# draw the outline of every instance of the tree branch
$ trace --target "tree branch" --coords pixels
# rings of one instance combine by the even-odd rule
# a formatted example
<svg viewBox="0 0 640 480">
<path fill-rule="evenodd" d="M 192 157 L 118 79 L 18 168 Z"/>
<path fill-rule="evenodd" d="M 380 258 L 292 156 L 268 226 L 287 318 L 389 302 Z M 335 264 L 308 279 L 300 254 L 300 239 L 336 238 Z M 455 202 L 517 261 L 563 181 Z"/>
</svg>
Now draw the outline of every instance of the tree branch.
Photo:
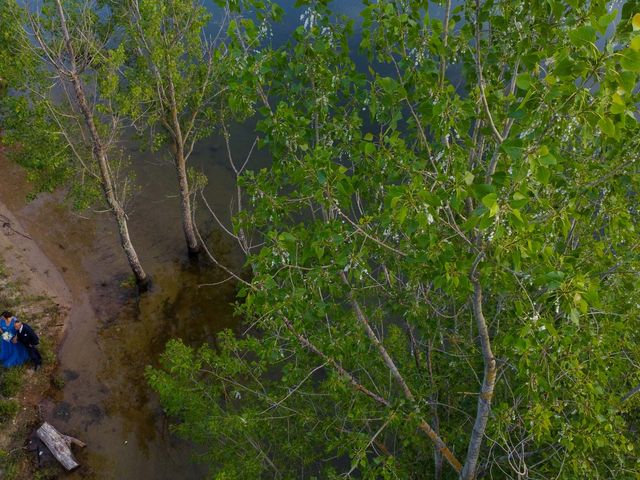
<svg viewBox="0 0 640 480">
<path fill-rule="evenodd" d="M 502 143 L 504 141 L 503 137 L 497 129 L 489 108 L 484 88 L 484 80 L 482 70 L 480 47 L 480 0 L 476 0 L 476 11 L 475 34 L 476 51 L 475 60 L 478 79 L 478 84 L 480 92 L 481 101 L 489 123 L 494 135 L 498 141 L 498 143 Z"/>
</svg>

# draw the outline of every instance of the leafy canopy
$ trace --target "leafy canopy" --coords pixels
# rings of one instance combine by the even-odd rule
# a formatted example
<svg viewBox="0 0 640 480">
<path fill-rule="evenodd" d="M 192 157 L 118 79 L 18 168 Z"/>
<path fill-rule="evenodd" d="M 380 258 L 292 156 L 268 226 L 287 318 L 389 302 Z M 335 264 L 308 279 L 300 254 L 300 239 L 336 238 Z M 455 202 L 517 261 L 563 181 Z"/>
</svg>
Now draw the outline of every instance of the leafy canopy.
<svg viewBox="0 0 640 480">
<path fill-rule="evenodd" d="M 353 20 L 335 15 L 327 1 L 297 1 L 304 9 L 301 23 L 286 46 L 272 49 L 250 16 L 240 17 L 244 4 L 233 2 L 228 73 L 229 105 L 239 116 L 257 111 L 261 146 L 271 154 L 272 165 L 242 178 L 249 207 L 236 218 L 236 228 L 259 232 L 265 244 L 247 258 L 252 280 L 241 286 L 238 312 L 253 328 L 249 335 L 221 334 L 216 352 L 207 347 L 195 350 L 176 341 L 169 343 L 161 368 L 147 371 L 168 412 L 182 419 L 177 431 L 208 446 L 207 459 L 216 478 L 236 478 L 356 475 L 365 478 L 453 478 L 457 475 L 436 450 L 426 423 L 461 464 L 470 464 L 479 396 L 492 403 L 477 462 L 469 474 L 509 479 L 525 469 L 530 476 L 572 478 L 626 478 L 639 474 L 636 429 L 637 397 L 621 400 L 638 382 L 638 241 L 638 84 L 640 45 L 633 15 L 625 7 L 614 37 L 610 27 L 618 16 L 602 1 L 495 1 L 448 4 L 387 0 L 363 3 L 356 34 Z M 471 305 L 477 294 L 498 370 L 492 396 L 479 395 L 488 366 L 480 344 L 478 310 Z M 266 19 L 277 7 L 266 2 L 252 2 Z"/>
</svg>

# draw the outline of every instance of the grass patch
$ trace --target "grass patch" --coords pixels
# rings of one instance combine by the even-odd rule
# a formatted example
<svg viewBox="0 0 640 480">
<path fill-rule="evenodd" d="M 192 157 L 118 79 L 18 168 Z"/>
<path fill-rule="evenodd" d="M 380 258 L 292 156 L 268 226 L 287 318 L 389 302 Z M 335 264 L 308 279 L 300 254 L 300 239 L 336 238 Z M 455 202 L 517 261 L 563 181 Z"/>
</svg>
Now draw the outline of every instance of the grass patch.
<svg viewBox="0 0 640 480">
<path fill-rule="evenodd" d="M 59 373 L 58 373 L 51 377 L 51 384 L 54 388 L 58 390 L 62 390 L 65 384 L 65 379 L 63 375 Z"/>
<path fill-rule="evenodd" d="M 13 418 L 17 414 L 19 407 L 18 401 L 11 399 L 0 399 L 0 422 L 5 422 Z"/>
<path fill-rule="evenodd" d="M 0 450 L 0 478 L 7 480 L 18 480 L 20 473 L 20 460 L 19 456 L 6 451 Z"/>
<path fill-rule="evenodd" d="M 48 467 L 39 469 L 33 472 L 33 480 L 54 480 L 60 478 L 60 469 L 55 467 Z"/>
<path fill-rule="evenodd" d="M 11 397 L 17 394 L 21 386 L 24 373 L 24 366 L 16 367 L 8 369 L 4 369 L 0 375 L 0 395 L 4 397 Z"/>
</svg>

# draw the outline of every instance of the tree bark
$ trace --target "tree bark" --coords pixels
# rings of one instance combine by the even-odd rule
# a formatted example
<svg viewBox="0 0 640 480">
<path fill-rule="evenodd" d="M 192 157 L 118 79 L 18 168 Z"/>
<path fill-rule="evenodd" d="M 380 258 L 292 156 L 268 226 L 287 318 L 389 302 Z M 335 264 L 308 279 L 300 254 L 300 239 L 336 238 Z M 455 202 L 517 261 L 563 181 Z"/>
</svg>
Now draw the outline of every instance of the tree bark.
<svg viewBox="0 0 640 480">
<path fill-rule="evenodd" d="M 67 471 L 71 471 L 79 466 L 70 448 L 72 443 L 81 447 L 85 447 L 87 445 L 76 438 L 61 434 L 53 426 L 46 422 L 44 422 L 36 433 L 39 439 L 44 443 L 54 456 L 64 467 Z"/>
<path fill-rule="evenodd" d="M 201 250 L 194 230 L 189 186 L 183 149 L 179 147 L 175 150 L 181 152 L 180 156 L 176 155 L 175 162 L 176 171 L 178 179 L 181 205 L 181 212 L 183 225 L 183 229 L 188 250 L 189 257 L 197 257 Z"/>
<path fill-rule="evenodd" d="M 149 279 L 140 262 L 136 251 L 130 239 L 126 215 L 122 206 L 116 196 L 113 186 L 113 181 L 109 167 L 107 153 L 104 145 L 96 127 L 92 112 L 88 104 L 82 83 L 79 77 L 75 62 L 75 54 L 66 22 L 65 13 L 60 0 L 56 0 L 57 7 L 66 50 L 70 58 L 71 71 L 59 73 L 68 75 L 72 83 L 77 101 L 90 134 L 93 150 L 93 155 L 99 166 L 101 185 L 107 203 L 117 222 L 121 244 L 133 273 L 139 288 L 144 291 L 148 287 Z"/>
<path fill-rule="evenodd" d="M 484 361 L 484 376 L 480 394 L 478 399 L 476 416 L 464 466 L 460 475 L 462 480 L 472 480 L 476 478 L 477 464 L 480 451 L 491 409 L 491 405 L 496 379 L 497 370 L 496 361 L 491 348 L 489 333 L 482 307 L 482 289 L 476 271 L 478 261 L 477 260 L 472 272 L 472 282 L 474 287 L 473 302 L 473 314 L 477 324 Z"/>
<path fill-rule="evenodd" d="M 178 115 L 178 108 L 176 98 L 175 87 L 169 74 L 168 83 L 169 98 L 171 105 L 171 112 L 172 132 L 175 149 L 175 153 L 174 162 L 178 178 L 181 204 L 181 209 L 183 226 L 189 257 L 197 257 L 200 252 L 200 246 L 196 237 L 193 222 L 189 187 L 186 169 L 185 140 Z"/>
</svg>

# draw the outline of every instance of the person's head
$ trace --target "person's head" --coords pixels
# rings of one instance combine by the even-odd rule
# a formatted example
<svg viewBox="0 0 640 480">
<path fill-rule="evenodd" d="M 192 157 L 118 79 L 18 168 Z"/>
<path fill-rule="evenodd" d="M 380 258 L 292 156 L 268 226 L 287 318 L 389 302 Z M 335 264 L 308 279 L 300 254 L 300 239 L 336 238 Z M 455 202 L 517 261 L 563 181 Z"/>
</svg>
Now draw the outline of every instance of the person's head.
<svg viewBox="0 0 640 480">
<path fill-rule="evenodd" d="M 16 330 L 19 330 L 21 328 L 22 324 L 22 322 L 18 319 L 16 319 L 14 323 L 14 326 Z"/>
<path fill-rule="evenodd" d="M 7 319 L 10 319 L 13 315 L 12 313 L 8 311 L 4 311 L 1 315 L 3 315 L 1 316 Z"/>
</svg>

